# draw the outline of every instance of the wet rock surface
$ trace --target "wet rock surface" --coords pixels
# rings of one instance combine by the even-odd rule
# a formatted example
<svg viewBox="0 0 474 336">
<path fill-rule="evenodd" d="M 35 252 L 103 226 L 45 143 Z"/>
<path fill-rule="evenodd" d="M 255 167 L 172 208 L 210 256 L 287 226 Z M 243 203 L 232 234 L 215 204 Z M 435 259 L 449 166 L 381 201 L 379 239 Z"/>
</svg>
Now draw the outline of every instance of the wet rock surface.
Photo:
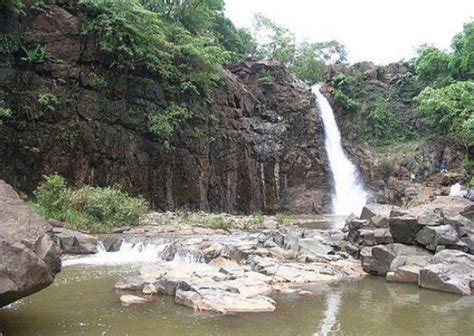
<svg viewBox="0 0 474 336">
<path fill-rule="evenodd" d="M 471 294 L 471 287 L 473 283 L 473 258 L 474 250 L 472 249 L 474 222 L 467 215 L 472 206 L 472 202 L 460 197 L 438 197 L 431 202 L 411 208 L 390 207 L 385 205 L 369 205 L 362 212 L 361 219 L 355 218 L 349 218 L 344 229 L 346 233 L 345 238 L 349 245 L 351 254 L 360 258 L 363 270 L 369 274 L 385 276 L 388 281 L 415 283 L 421 287 L 461 294 Z M 378 228 L 378 223 L 387 223 L 387 228 Z"/>
<path fill-rule="evenodd" d="M 21 298 L 34 293 L 50 285 L 53 281 L 54 277 L 61 269 L 60 250 L 48 235 L 52 228 L 47 221 L 34 213 L 18 196 L 11 186 L 0 180 L 0 308 Z"/>
</svg>

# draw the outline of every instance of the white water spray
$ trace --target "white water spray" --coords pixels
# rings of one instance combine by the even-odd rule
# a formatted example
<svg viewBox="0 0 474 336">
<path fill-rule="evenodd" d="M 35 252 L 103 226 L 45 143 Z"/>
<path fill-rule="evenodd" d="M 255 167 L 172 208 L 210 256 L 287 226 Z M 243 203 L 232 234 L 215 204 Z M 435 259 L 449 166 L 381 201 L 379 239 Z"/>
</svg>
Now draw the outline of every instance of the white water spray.
<svg viewBox="0 0 474 336">
<path fill-rule="evenodd" d="M 352 163 L 346 156 L 342 147 L 340 132 L 337 125 L 332 108 L 326 98 L 321 94 L 319 85 L 315 85 L 312 89 L 320 109 L 326 135 L 325 144 L 330 166 L 334 180 L 335 192 L 333 196 L 333 212 L 337 215 L 349 215 L 353 213 L 359 217 L 363 207 L 367 203 L 368 195 L 358 178 L 359 174 L 356 167 Z"/>
<path fill-rule="evenodd" d="M 450 189 L 450 193 L 449 196 L 457 196 L 462 197 L 466 195 L 467 193 L 467 191 L 462 189 L 462 187 L 460 183 L 455 183 L 457 184 L 452 185 Z"/>
<path fill-rule="evenodd" d="M 98 253 L 85 256 L 77 256 L 73 257 L 67 256 L 62 262 L 62 266 L 83 265 L 115 265 L 128 264 L 160 261 L 160 254 L 166 246 L 166 244 L 141 243 L 131 243 L 123 242 L 118 252 L 107 252 L 101 242 L 98 243 Z"/>
</svg>

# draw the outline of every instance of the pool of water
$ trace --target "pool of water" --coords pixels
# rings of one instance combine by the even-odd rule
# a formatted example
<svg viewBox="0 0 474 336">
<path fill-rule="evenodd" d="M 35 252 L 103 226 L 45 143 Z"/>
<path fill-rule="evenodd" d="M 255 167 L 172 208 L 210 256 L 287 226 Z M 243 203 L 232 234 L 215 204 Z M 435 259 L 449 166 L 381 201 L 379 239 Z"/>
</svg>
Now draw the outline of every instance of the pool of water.
<svg viewBox="0 0 474 336">
<path fill-rule="evenodd" d="M 142 306 L 123 307 L 119 300 L 121 293 L 114 290 L 113 286 L 118 279 L 134 269 L 129 266 L 89 266 L 66 266 L 51 287 L 22 300 L 5 309 L 0 309 L 0 330 L 3 335 L 25 336 L 82 335 L 257 335 L 411 335 L 419 334 L 426 335 L 454 334 L 466 335 L 474 333 L 474 297 L 463 297 L 451 294 L 419 289 L 414 285 L 388 284 L 381 278 L 368 277 L 363 280 L 311 286 L 312 296 L 300 297 L 288 295 L 274 296 L 278 303 L 277 310 L 272 313 L 223 316 L 195 312 L 185 307 L 176 305 L 171 297 L 161 296 Z"/>
</svg>

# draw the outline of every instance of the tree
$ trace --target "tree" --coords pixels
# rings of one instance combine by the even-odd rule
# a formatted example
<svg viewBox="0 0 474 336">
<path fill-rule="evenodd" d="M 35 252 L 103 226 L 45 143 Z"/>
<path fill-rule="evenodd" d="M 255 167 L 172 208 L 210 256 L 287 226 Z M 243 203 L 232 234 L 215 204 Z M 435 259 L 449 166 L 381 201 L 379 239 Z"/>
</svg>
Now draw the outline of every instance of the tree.
<svg viewBox="0 0 474 336">
<path fill-rule="evenodd" d="M 445 87 L 437 88 L 427 87 L 414 99 L 418 110 L 422 115 L 427 123 L 440 134 L 450 134 L 462 141 L 468 146 L 474 146 L 474 81 L 459 81 Z"/>
<path fill-rule="evenodd" d="M 299 78 L 312 83 L 322 81 L 327 65 L 335 63 L 341 63 L 346 61 L 347 54 L 344 46 L 335 40 L 330 40 L 332 41 L 314 43 L 304 42 L 298 47 L 292 68 L 292 69 Z"/>
<path fill-rule="evenodd" d="M 237 29 L 232 22 L 222 14 L 216 16 L 213 30 L 221 46 L 231 53 L 231 59 L 234 61 L 245 58 L 251 55 L 255 54 L 257 46 L 256 42 L 251 33 L 246 29 Z"/>
<path fill-rule="evenodd" d="M 298 49 L 296 57 L 292 68 L 295 73 L 300 79 L 313 83 L 320 82 L 323 78 L 326 68 L 326 64 L 320 56 L 319 52 L 320 50 L 317 43 L 312 43 L 304 42 Z"/>
<path fill-rule="evenodd" d="M 464 25 L 464 30 L 453 38 L 452 44 L 453 52 L 452 58 L 449 67 L 452 76 L 457 79 L 462 80 L 474 79 L 474 22 L 471 22 Z"/>
<path fill-rule="evenodd" d="M 260 43 L 257 49 L 257 55 L 263 58 L 277 60 L 288 66 L 292 64 L 294 60 L 296 48 L 296 43 L 294 34 L 284 27 L 279 25 L 267 17 L 259 13 L 255 15 L 254 23 L 256 34 L 261 36 L 257 38 Z"/>
<path fill-rule="evenodd" d="M 433 46 L 429 45 L 423 45 L 418 48 L 418 57 L 415 59 L 414 64 L 418 80 L 425 85 L 433 85 L 439 87 L 446 85 L 452 82 L 452 78 L 449 70 L 449 66 L 452 59 L 452 55 Z"/>
</svg>

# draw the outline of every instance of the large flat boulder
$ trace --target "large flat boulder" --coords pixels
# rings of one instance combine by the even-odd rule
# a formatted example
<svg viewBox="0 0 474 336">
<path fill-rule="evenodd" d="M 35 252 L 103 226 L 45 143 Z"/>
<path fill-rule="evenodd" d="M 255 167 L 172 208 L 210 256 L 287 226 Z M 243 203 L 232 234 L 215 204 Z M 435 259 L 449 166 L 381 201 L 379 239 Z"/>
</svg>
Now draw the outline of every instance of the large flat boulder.
<svg viewBox="0 0 474 336">
<path fill-rule="evenodd" d="M 0 180 L 0 308 L 19 299 L 34 293 L 50 285 L 53 281 L 55 275 L 61 270 L 60 250 L 48 235 L 52 228 L 48 222 L 33 212 L 18 196 L 11 186 Z"/>
<path fill-rule="evenodd" d="M 203 289 L 198 292 L 194 291 L 186 291 L 179 289 L 176 292 L 175 301 L 176 303 L 187 306 L 199 311 L 209 311 L 224 314 L 246 313 L 269 312 L 273 312 L 276 308 L 276 303 L 268 297 L 259 295 L 251 298 L 246 297 L 240 294 L 230 292 L 222 290 Z"/>
<path fill-rule="evenodd" d="M 420 287 L 459 294 L 470 295 L 474 286 L 474 256 L 460 251 L 446 249 L 441 251 L 434 256 L 430 264 L 420 270 L 419 281 L 418 283 Z"/>
</svg>

